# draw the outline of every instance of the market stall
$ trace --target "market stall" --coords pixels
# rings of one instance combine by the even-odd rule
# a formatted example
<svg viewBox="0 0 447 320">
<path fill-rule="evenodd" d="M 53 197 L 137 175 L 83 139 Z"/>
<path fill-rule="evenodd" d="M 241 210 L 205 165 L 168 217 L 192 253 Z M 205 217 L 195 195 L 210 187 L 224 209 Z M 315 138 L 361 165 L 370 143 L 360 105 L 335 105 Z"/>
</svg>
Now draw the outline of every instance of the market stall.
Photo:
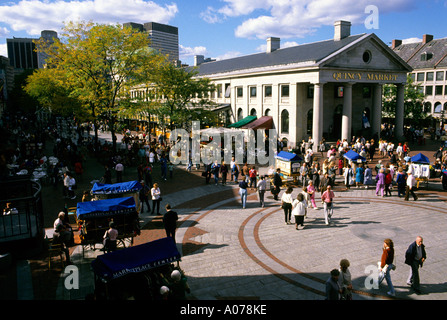
<svg viewBox="0 0 447 320">
<path fill-rule="evenodd" d="M 293 177 L 294 180 L 296 180 L 296 177 L 300 175 L 300 169 L 301 163 L 303 159 L 299 156 L 297 154 L 284 151 L 281 151 L 275 156 L 276 160 L 276 166 L 275 164 L 276 169 L 280 169 L 283 179 L 287 179 L 287 177 Z"/>
<path fill-rule="evenodd" d="M 421 182 L 423 182 L 427 184 L 430 177 L 430 162 L 428 158 L 429 157 L 427 157 L 421 153 L 418 154 L 410 158 L 409 171 L 411 171 L 417 182 L 417 188 L 419 188 L 420 181 Z"/>
</svg>

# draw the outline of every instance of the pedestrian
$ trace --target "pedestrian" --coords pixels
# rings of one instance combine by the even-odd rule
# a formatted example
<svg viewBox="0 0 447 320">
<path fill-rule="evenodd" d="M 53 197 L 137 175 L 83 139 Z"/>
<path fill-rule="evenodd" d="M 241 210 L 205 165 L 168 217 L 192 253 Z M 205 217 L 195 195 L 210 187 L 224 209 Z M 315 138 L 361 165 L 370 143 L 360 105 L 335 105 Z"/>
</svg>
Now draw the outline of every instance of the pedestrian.
<svg viewBox="0 0 447 320">
<path fill-rule="evenodd" d="M 391 174 L 390 169 L 386 169 L 385 172 L 385 196 L 392 196 L 391 192 L 392 184 L 393 179 Z"/>
<path fill-rule="evenodd" d="M 251 166 L 253 167 L 249 170 L 250 188 L 256 188 L 257 172 L 255 168 L 255 166 Z"/>
<path fill-rule="evenodd" d="M 372 171 L 367 164 L 365 169 L 364 176 L 364 181 L 365 189 L 367 189 L 369 185 L 372 185 L 373 181 L 372 175 Z"/>
<path fill-rule="evenodd" d="M 173 238 L 175 242 L 175 234 L 177 226 L 178 216 L 177 212 L 171 210 L 171 208 L 170 204 L 166 204 L 165 208 L 166 212 L 163 216 L 163 222 L 166 233 L 166 236 L 169 237 Z"/>
<path fill-rule="evenodd" d="M 304 229 L 304 217 L 306 214 L 306 204 L 304 200 L 304 197 L 302 193 L 298 193 L 296 200 L 293 201 L 292 206 L 292 215 L 294 216 L 295 220 L 295 224 L 296 230 L 299 230 L 297 225 L 301 225 Z"/>
<path fill-rule="evenodd" d="M 327 190 L 327 186 L 330 185 L 330 180 L 328 172 L 325 172 L 320 182 L 320 193 L 321 195 Z"/>
<path fill-rule="evenodd" d="M 274 197 L 274 200 L 278 200 L 278 195 L 280 192 L 280 188 L 282 185 L 282 180 L 280 174 L 280 169 L 278 168 L 275 173 L 273 178 L 273 182 L 274 188 L 272 189 L 272 193 Z"/>
<path fill-rule="evenodd" d="M 215 185 L 217 185 L 218 184 L 219 176 L 220 167 L 217 160 L 215 160 L 215 161 L 211 166 L 211 173 L 213 174 Z"/>
<path fill-rule="evenodd" d="M 348 164 L 344 169 L 344 181 L 346 188 L 346 190 L 350 189 L 351 182 L 353 177 L 353 169 L 352 169 L 350 164 Z"/>
<path fill-rule="evenodd" d="M 161 178 L 162 179 L 166 181 L 167 179 L 167 160 L 165 155 L 163 154 L 162 153 L 160 160 Z"/>
<path fill-rule="evenodd" d="M 290 224 L 292 207 L 293 200 L 292 195 L 293 189 L 292 187 L 288 187 L 281 197 L 281 207 L 283 208 L 284 212 L 285 220 L 285 224 Z"/>
<path fill-rule="evenodd" d="M 408 201 L 409 199 L 410 192 L 414 200 L 415 201 L 419 200 L 418 199 L 418 198 L 415 194 L 413 189 L 416 184 L 416 180 L 412 173 L 413 172 L 408 172 L 408 176 L 406 182 L 406 186 L 405 199 L 403 200 Z"/>
<path fill-rule="evenodd" d="M 64 198 L 68 198 L 69 196 L 69 190 L 70 178 L 68 174 L 68 172 L 64 172 L 63 177 L 64 175 L 63 182 L 63 194 Z"/>
<path fill-rule="evenodd" d="M 311 171 L 313 184 L 317 191 L 319 191 L 320 179 L 320 165 L 318 161 L 315 161 L 312 166 L 312 170 Z"/>
<path fill-rule="evenodd" d="M 249 182 L 249 168 L 246 162 L 242 168 L 242 174 L 244 177 L 247 183 Z"/>
<path fill-rule="evenodd" d="M 239 173 L 239 165 L 235 162 L 237 161 L 234 161 L 232 166 L 231 167 L 231 171 L 234 182 L 237 184 L 238 177 Z"/>
<path fill-rule="evenodd" d="M 75 191 L 73 191 L 77 188 L 76 181 L 72 174 L 70 173 L 67 175 L 69 176 L 68 189 L 68 197 L 73 200 L 76 199 Z"/>
<path fill-rule="evenodd" d="M 143 179 L 140 183 L 142 187 L 139 191 L 140 211 L 139 210 L 140 213 L 144 212 L 144 204 L 146 204 L 148 214 L 151 209 L 151 208 L 148 201 L 149 197 L 150 190 L 144 180 Z"/>
<path fill-rule="evenodd" d="M 109 165 L 105 165 L 105 172 L 103 177 L 105 185 L 106 184 L 112 184 L 112 176 L 111 171 L 108 166 Z"/>
<path fill-rule="evenodd" d="M 157 215 L 159 215 L 159 210 L 161 199 L 162 201 L 161 195 L 161 191 L 160 191 L 158 183 L 154 183 L 152 190 L 151 188 L 152 206 L 152 210 L 151 214 L 154 214 L 155 210 L 155 205 L 157 208 Z"/>
<path fill-rule="evenodd" d="M 340 271 L 336 269 L 332 269 L 334 270 L 331 270 L 329 279 L 326 282 L 326 300 L 340 300 L 341 289 L 338 283 L 339 275 L 340 275 Z"/>
<path fill-rule="evenodd" d="M 317 210 L 317 206 L 315 200 L 315 193 L 316 191 L 314 186 L 313 185 L 313 181 L 309 181 L 307 188 L 308 189 L 306 189 L 310 199 L 310 201 L 314 210 Z"/>
<path fill-rule="evenodd" d="M 172 162 L 170 160 L 168 163 L 168 170 L 170 179 L 174 178 L 173 177 L 174 166 Z"/>
<path fill-rule="evenodd" d="M 356 169 L 355 173 L 355 177 L 356 187 L 358 188 L 363 184 L 364 180 L 364 171 L 363 164 L 360 164 Z"/>
<path fill-rule="evenodd" d="M 397 189 L 398 197 L 405 196 L 405 191 L 406 181 L 407 177 L 405 172 L 403 171 L 402 167 L 399 167 L 398 172 L 396 177 Z"/>
<path fill-rule="evenodd" d="M 443 165 L 441 171 L 441 180 L 444 192 L 445 191 L 447 191 L 447 165 Z"/>
<path fill-rule="evenodd" d="M 239 183 L 239 195 L 241 196 L 241 200 L 243 209 L 245 209 L 246 205 L 247 197 L 247 191 L 248 185 L 245 179 L 242 179 Z"/>
<path fill-rule="evenodd" d="M 220 171 L 222 180 L 222 185 L 226 185 L 228 170 L 228 165 L 223 161 L 220 167 Z"/>
<path fill-rule="evenodd" d="M 322 200 L 324 207 L 325 224 L 328 225 L 330 224 L 332 215 L 333 215 L 333 200 L 335 196 L 332 190 L 330 185 L 327 185 L 327 190 L 323 193 L 322 198 Z"/>
<path fill-rule="evenodd" d="M 341 290 L 340 300 L 352 300 L 352 290 L 353 290 L 351 273 L 350 272 L 349 268 L 350 264 L 349 260 L 343 258 L 340 262 L 340 267 L 339 269 L 340 275 L 338 279 L 338 283 Z"/>
<path fill-rule="evenodd" d="M 379 277 L 378 281 L 379 285 L 385 278 L 388 285 L 389 291 L 386 293 L 391 296 L 395 296 L 395 290 L 391 280 L 391 276 L 390 274 L 391 270 L 395 270 L 395 265 L 393 264 L 394 258 L 394 245 L 392 239 L 385 239 L 383 245 L 383 250 L 381 259 L 379 267 Z"/>
<path fill-rule="evenodd" d="M 256 185 L 258 191 L 259 199 L 261 207 L 265 208 L 265 203 L 264 199 L 266 188 L 266 182 L 265 177 L 266 176 L 262 175 Z"/>
<path fill-rule="evenodd" d="M 118 162 L 115 167 L 116 175 L 118 184 L 119 183 L 123 181 L 122 179 L 122 176 L 124 168 L 123 164 L 120 162 Z"/>
<path fill-rule="evenodd" d="M 385 176 L 384 169 L 380 169 L 379 172 L 376 177 L 376 195 L 377 197 L 380 190 L 381 196 L 382 197 L 384 197 L 385 180 Z"/>
<path fill-rule="evenodd" d="M 419 235 L 414 242 L 410 244 L 405 254 L 405 263 L 411 267 L 408 279 L 406 284 L 410 285 L 417 294 L 421 294 L 420 286 L 419 267 L 423 268 L 422 267 L 426 259 L 426 255 L 425 246 L 423 243 L 423 238 Z"/>
<path fill-rule="evenodd" d="M 105 233 L 103 237 L 103 247 L 101 250 L 106 252 L 107 253 L 114 251 L 116 251 L 117 247 L 117 241 L 118 231 L 115 227 L 115 224 L 112 220 L 109 224 L 109 228 Z"/>
<path fill-rule="evenodd" d="M 300 169 L 300 173 L 302 185 L 303 187 L 306 186 L 307 186 L 307 181 L 309 177 L 309 169 L 307 165 L 307 163 L 303 163 L 303 165 Z"/>
</svg>

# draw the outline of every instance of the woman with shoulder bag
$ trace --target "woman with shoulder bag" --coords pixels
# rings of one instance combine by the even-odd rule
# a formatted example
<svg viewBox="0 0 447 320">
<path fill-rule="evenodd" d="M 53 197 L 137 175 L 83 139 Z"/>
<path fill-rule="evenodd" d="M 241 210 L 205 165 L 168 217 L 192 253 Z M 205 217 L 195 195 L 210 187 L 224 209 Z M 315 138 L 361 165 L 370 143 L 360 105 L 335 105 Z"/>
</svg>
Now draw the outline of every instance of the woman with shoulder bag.
<svg viewBox="0 0 447 320">
<path fill-rule="evenodd" d="M 282 196 L 281 199 L 281 203 L 282 203 L 281 207 L 283 208 L 285 217 L 285 224 L 290 224 L 291 215 L 293 199 L 292 198 L 292 194 L 293 188 L 289 186 Z"/>
</svg>

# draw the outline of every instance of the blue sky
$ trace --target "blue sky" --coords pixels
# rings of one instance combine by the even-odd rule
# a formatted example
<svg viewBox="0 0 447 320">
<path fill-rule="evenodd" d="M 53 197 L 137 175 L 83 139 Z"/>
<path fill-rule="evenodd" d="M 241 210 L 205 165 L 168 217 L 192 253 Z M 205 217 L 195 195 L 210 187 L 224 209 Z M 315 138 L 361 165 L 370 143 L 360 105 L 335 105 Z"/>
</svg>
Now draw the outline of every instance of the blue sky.
<svg viewBox="0 0 447 320">
<path fill-rule="evenodd" d="M 423 34 L 432 34 L 437 39 L 447 37 L 447 0 L 248 0 L 75 0 L 0 0 L 0 55 L 7 56 L 6 45 L 6 38 L 21 37 L 39 38 L 41 30 L 54 30 L 60 32 L 64 21 L 89 20 L 100 23 L 116 23 L 135 22 L 142 23 L 151 21 L 173 25 L 179 28 L 180 59 L 185 63 L 193 64 L 193 56 L 199 54 L 216 59 L 223 59 L 240 55 L 251 54 L 265 50 L 266 39 L 271 36 L 281 37 L 281 47 L 329 39 L 333 37 L 333 22 L 339 20 L 347 20 L 353 23 L 351 34 L 375 33 L 388 45 L 394 38 L 411 42 L 422 38 Z M 373 30 L 364 22 L 377 13 Z M 376 11 L 364 11 L 371 4 Z"/>
</svg>

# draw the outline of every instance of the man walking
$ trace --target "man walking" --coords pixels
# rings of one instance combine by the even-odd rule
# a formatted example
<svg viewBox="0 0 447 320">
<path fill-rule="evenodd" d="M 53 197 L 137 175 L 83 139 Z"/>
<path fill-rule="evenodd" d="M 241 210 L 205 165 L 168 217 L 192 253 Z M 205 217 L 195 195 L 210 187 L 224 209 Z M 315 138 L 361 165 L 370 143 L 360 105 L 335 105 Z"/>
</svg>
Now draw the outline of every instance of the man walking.
<svg viewBox="0 0 447 320">
<path fill-rule="evenodd" d="M 116 175 L 118 184 L 119 182 L 120 184 L 123 180 L 122 181 L 122 176 L 124 168 L 123 164 L 120 162 L 118 162 L 115 167 Z"/>
<path fill-rule="evenodd" d="M 175 242 L 175 235 L 177 224 L 178 218 L 178 214 L 174 211 L 171 210 L 171 206 L 168 203 L 165 207 L 167 211 L 164 215 L 163 218 L 164 227 L 166 232 L 167 237 L 170 237 L 174 239 Z"/>
<path fill-rule="evenodd" d="M 408 201 L 410 192 L 413 197 L 413 198 L 415 202 L 418 198 L 415 194 L 413 190 L 415 185 L 416 185 L 416 180 L 412 173 L 408 171 L 408 175 L 406 183 L 405 201 Z"/>
<path fill-rule="evenodd" d="M 419 266 L 421 268 L 426 259 L 426 255 L 425 246 L 423 243 L 423 238 L 420 236 L 418 236 L 415 241 L 409 246 L 405 254 L 405 263 L 411 266 L 409 277 L 406 283 L 411 286 L 417 294 L 421 294 L 420 287 Z"/>
<path fill-rule="evenodd" d="M 332 190 L 330 185 L 328 185 L 326 190 L 323 194 L 321 198 L 324 205 L 325 224 L 328 225 L 330 224 L 332 215 L 333 215 L 333 200 L 335 196 Z"/>
</svg>

